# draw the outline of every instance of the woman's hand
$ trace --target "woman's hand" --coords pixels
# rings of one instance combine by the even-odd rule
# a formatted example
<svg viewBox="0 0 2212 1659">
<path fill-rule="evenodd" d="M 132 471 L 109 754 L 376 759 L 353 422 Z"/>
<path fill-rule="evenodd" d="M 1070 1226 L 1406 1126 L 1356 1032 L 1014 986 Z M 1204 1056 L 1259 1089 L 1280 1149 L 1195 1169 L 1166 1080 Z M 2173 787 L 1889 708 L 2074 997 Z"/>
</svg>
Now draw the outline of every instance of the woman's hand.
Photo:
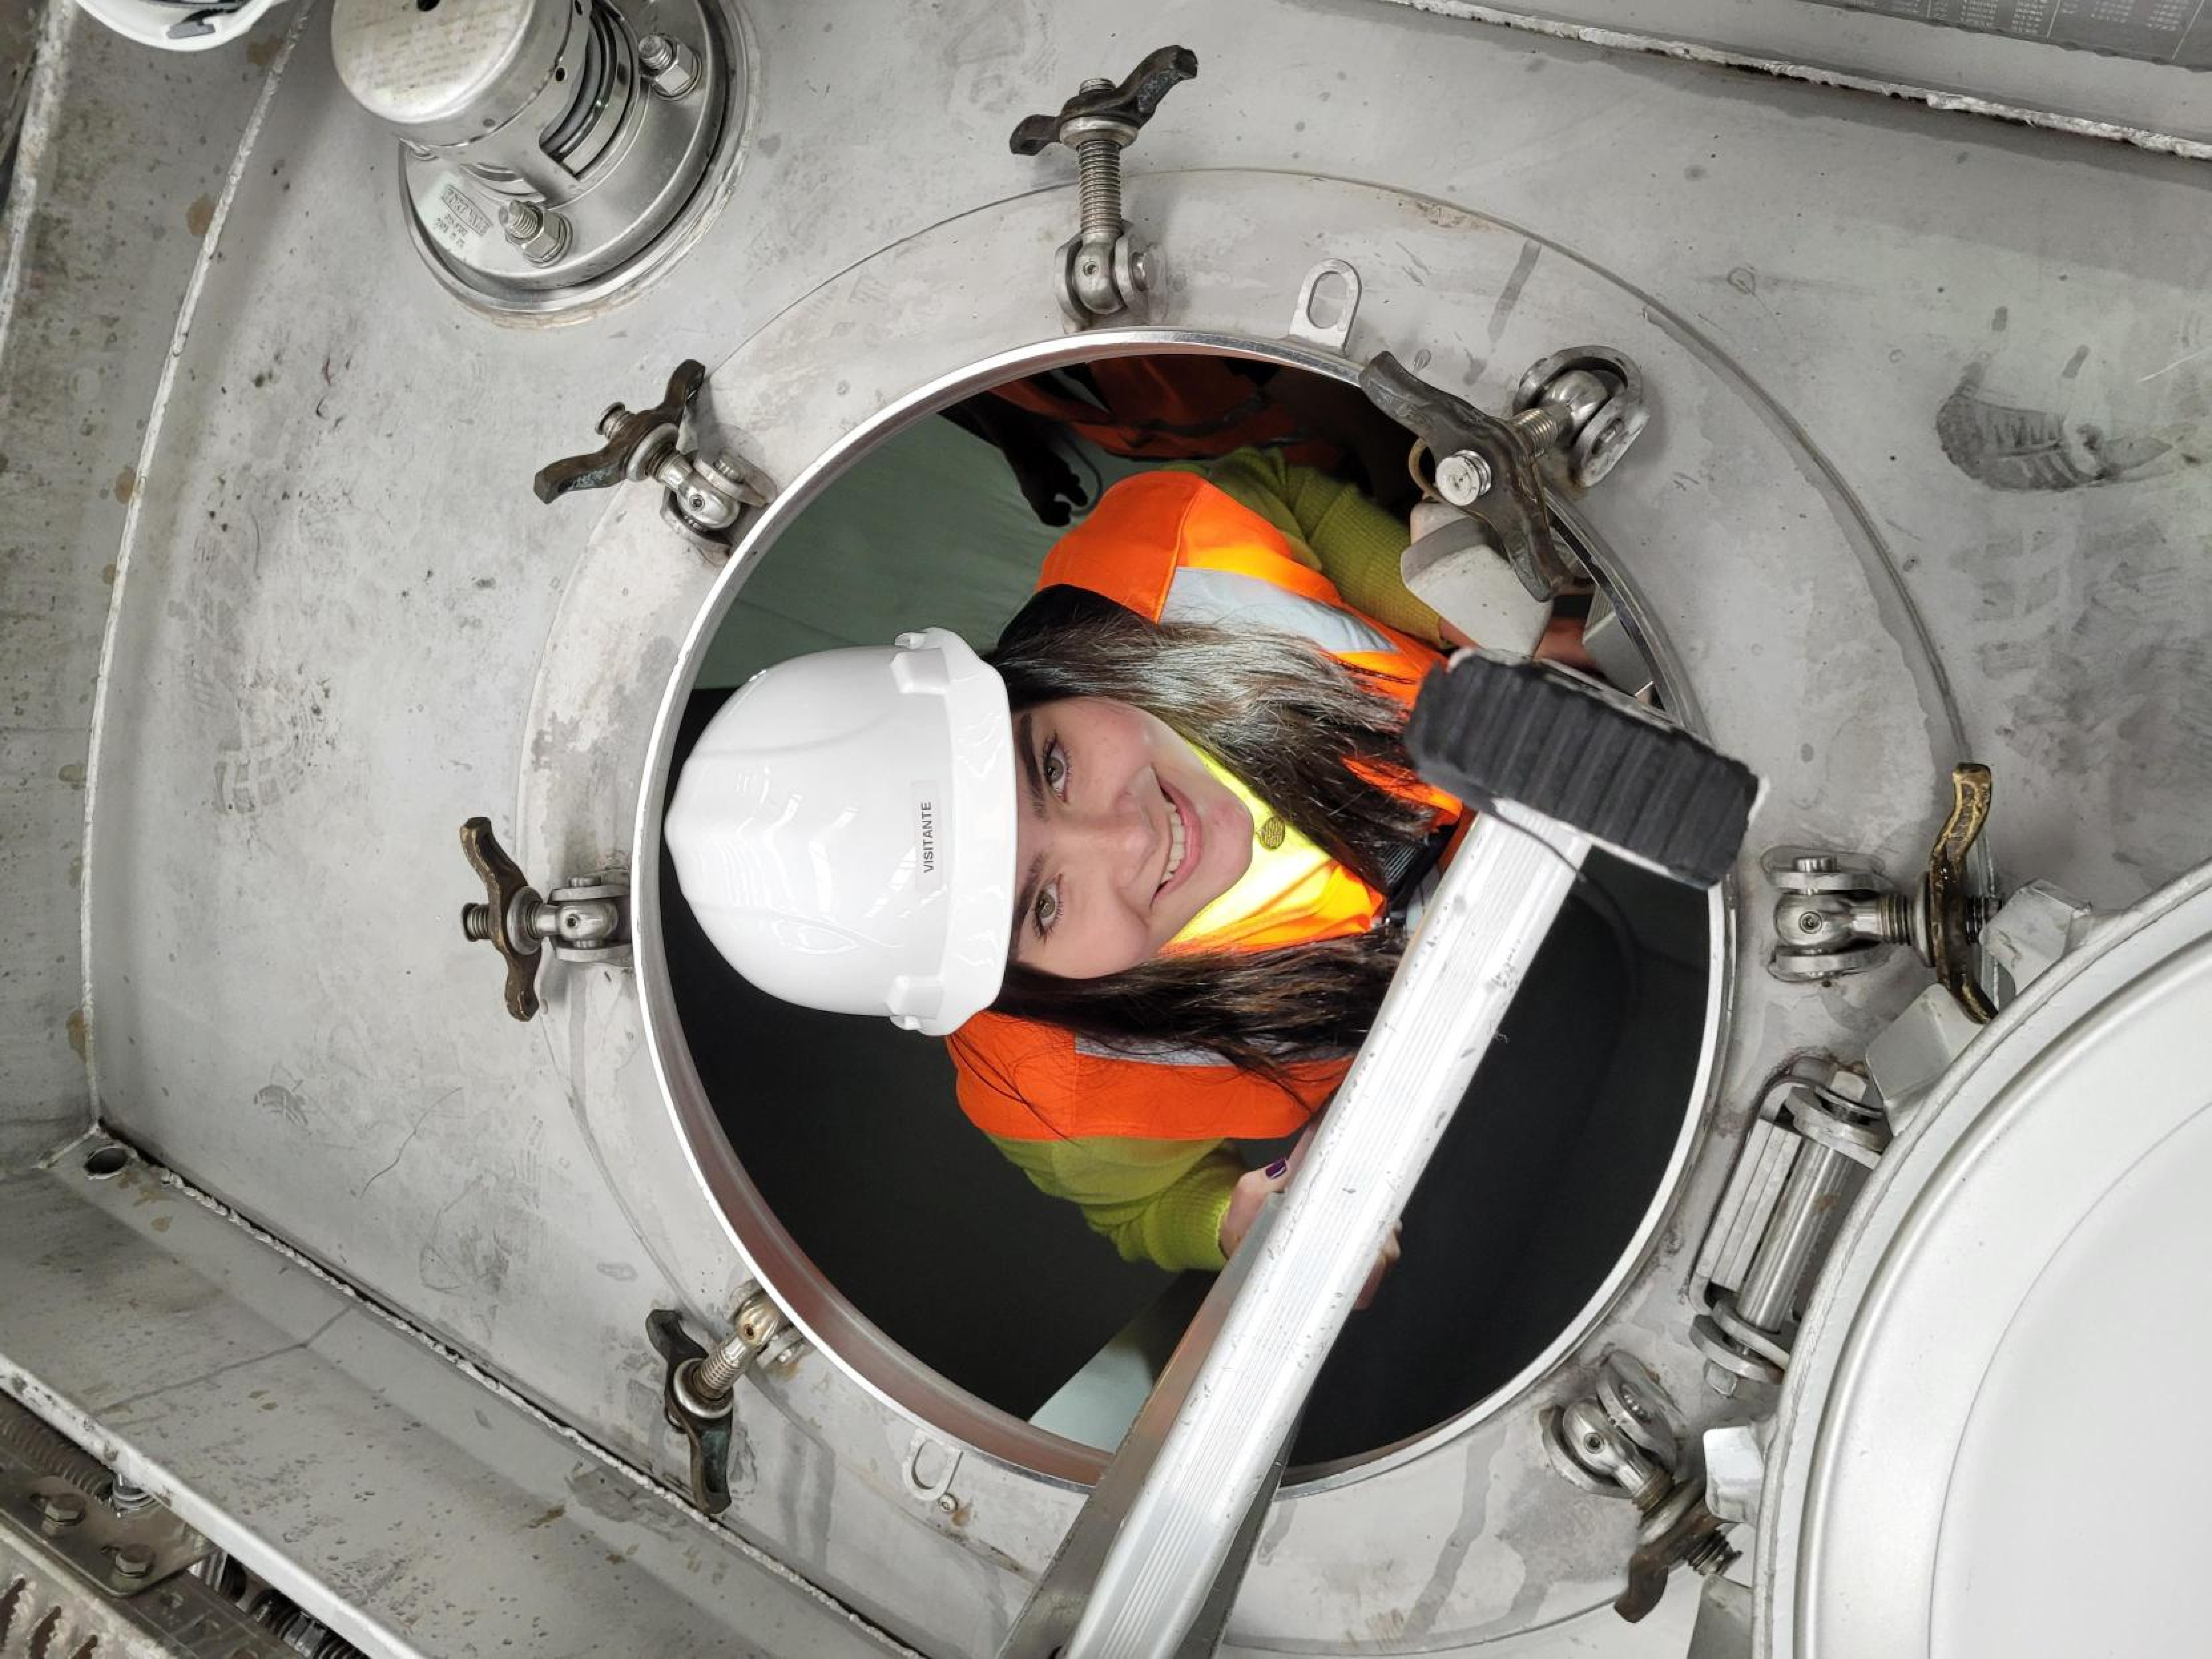
<svg viewBox="0 0 2212 1659">
<path fill-rule="evenodd" d="M 1243 1243 L 1268 1196 L 1285 1189 L 1301 1162 L 1316 1129 L 1308 1127 L 1287 1158 L 1245 1173 L 1236 1184 L 1218 1234 L 1224 1256 L 1232 1255 Z M 1395 1222 L 1355 1301 L 1355 1310 L 1364 1310 L 1371 1303 L 1385 1274 L 1401 1255 L 1400 1224 Z"/>
</svg>

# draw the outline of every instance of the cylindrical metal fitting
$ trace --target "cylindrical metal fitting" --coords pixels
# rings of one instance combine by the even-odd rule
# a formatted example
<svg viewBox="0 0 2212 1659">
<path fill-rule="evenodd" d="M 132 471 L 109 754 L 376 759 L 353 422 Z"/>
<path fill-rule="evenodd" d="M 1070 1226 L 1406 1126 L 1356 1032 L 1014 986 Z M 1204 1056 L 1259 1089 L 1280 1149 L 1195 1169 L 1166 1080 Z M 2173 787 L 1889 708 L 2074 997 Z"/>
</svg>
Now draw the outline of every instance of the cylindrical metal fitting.
<svg viewBox="0 0 2212 1659">
<path fill-rule="evenodd" d="M 589 25 L 575 8 L 538 0 L 480 0 L 471 5 L 422 6 L 416 0 L 337 0 L 330 21 L 331 54 L 341 82 L 364 108 L 404 138 L 431 148 L 474 143 L 527 113 L 543 120 L 554 104 L 567 100 L 568 88 L 554 81 L 555 69 L 574 54 L 571 36 Z M 525 121 L 533 141 L 538 123 Z"/>
<path fill-rule="evenodd" d="M 1768 1334 L 1780 1331 L 1814 1251 L 1834 1216 L 1838 1200 L 1855 1167 L 1850 1159 L 1827 1146 L 1808 1141 L 1802 1148 L 1780 1197 L 1769 1227 L 1735 1298 L 1736 1311 L 1746 1322 Z"/>
<path fill-rule="evenodd" d="M 1470 506 L 1491 489 L 1494 479 L 1492 469 L 1484 457 L 1473 451 L 1459 451 L 1438 459 L 1436 467 L 1436 483 L 1438 494 L 1451 505 L 1462 507 Z"/>
</svg>

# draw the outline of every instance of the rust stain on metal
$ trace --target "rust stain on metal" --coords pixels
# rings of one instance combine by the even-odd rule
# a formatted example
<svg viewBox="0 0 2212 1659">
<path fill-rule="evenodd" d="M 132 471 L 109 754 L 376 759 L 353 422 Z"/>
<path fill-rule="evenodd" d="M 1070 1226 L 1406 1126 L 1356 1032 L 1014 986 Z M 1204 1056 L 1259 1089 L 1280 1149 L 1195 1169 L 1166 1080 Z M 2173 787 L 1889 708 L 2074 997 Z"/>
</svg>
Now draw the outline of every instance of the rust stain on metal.
<svg viewBox="0 0 2212 1659">
<path fill-rule="evenodd" d="M 212 223 L 216 205 L 214 198 L 203 193 L 195 199 L 186 211 L 185 222 L 188 231 L 196 237 L 204 236 Z"/>
<path fill-rule="evenodd" d="M 112 493 L 118 502 L 127 505 L 135 495 L 137 483 L 137 475 L 133 468 L 125 465 L 118 473 L 112 487 Z"/>
<path fill-rule="evenodd" d="M 67 1018 L 65 1028 L 69 1042 L 81 1060 L 88 1058 L 88 1030 L 84 1011 L 81 1008 L 71 1011 Z"/>
</svg>

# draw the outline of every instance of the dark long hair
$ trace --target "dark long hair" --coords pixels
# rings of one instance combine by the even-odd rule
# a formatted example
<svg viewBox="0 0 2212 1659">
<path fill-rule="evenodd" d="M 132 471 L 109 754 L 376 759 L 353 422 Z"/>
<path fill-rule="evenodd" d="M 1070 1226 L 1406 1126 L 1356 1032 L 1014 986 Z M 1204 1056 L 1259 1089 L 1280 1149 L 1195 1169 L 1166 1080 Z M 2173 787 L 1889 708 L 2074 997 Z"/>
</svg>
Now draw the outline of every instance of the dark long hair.
<svg viewBox="0 0 2212 1659">
<path fill-rule="evenodd" d="M 1256 629 L 1156 623 L 1089 596 L 1024 611 L 991 655 L 1016 712 L 1066 697 L 1106 698 L 1143 708 L 1222 763 L 1298 830 L 1373 886 L 1382 887 L 1399 854 L 1429 830 L 1430 812 L 1368 780 L 1409 775 L 1400 734 L 1404 712 L 1379 677 L 1342 663 L 1297 635 Z M 1288 1064 L 1352 1052 L 1364 1036 L 1403 947 L 1400 929 L 1386 926 L 1360 935 L 1264 951 L 1170 953 L 1101 979 L 1066 979 L 1010 963 L 996 1009 L 1059 1026 L 1116 1053 L 1202 1050 L 1240 1068 L 1282 1082 Z"/>
</svg>

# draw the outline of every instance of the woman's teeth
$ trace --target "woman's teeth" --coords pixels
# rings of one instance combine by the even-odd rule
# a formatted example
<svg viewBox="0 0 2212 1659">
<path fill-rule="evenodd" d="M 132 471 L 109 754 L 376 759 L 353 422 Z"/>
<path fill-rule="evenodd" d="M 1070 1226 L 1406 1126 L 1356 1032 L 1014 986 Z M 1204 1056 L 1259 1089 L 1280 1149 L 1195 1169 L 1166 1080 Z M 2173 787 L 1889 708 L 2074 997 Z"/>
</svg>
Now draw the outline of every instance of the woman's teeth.
<svg viewBox="0 0 2212 1659">
<path fill-rule="evenodd" d="M 1158 885 L 1163 888 L 1176 877 L 1185 855 L 1187 842 L 1187 833 L 1182 813 L 1170 798 L 1168 802 L 1170 846 L 1167 866 Z"/>
</svg>

